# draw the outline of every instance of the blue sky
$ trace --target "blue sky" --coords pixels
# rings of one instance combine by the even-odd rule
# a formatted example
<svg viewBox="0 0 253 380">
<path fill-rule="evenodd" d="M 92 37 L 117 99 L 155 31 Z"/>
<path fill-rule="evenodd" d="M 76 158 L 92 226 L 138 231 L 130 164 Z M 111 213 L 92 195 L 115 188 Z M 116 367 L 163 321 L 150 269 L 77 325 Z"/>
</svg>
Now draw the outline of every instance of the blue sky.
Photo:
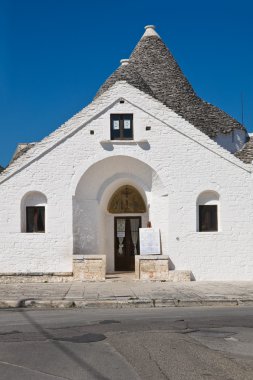
<svg viewBox="0 0 253 380">
<path fill-rule="evenodd" d="M 234 1 L 220 0 L 203 1 L 137 0 L 120 1 L 116 0 L 94 0 L 89 2 L 84 0 L 0 0 L 0 31 L 1 35 L 0 48 L 0 108 L 1 116 L 0 165 L 7 165 L 18 143 L 38 141 L 55 129 L 91 101 L 97 90 L 104 81 L 118 66 L 121 58 L 128 58 L 132 50 L 144 32 L 144 25 L 155 24 L 157 31 L 170 49 L 197 93 L 207 101 L 216 105 L 241 121 L 241 93 L 244 100 L 244 123 L 249 131 L 253 131 L 253 2 L 249 0 Z"/>
</svg>

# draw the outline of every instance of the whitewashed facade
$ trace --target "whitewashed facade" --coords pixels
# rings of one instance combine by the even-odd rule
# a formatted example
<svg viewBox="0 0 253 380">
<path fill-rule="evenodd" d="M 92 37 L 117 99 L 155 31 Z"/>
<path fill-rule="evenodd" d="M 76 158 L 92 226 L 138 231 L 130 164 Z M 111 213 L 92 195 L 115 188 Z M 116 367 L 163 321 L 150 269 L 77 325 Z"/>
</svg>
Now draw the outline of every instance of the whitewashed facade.
<svg viewBox="0 0 253 380">
<path fill-rule="evenodd" d="M 237 143 L 245 138 L 246 131 L 235 129 L 233 140 L 230 133 L 211 138 L 155 97 L 139 89 L 125 80 L 118 80 L 86 107 L 49 136 L 33 146 L 10 165 L 0 176 L 0 261 L 2 274 L 27 273 L 72 273 L 73 256 L 83 254 L 88 255 L 105 254 L 107 271 L 112 273 L 115 269 L 115 238 L 114 225 L 115 217 L 124 216 L 120 214 L 114 215 L 108 211 L 108 204 L 115 191 L 124 185 L 133 186 L 141 194 L 146 206 L 146 212 L 126 215 L 139 216 L 143 227 L 150 221 L 154 227 L 160 229 L 162 254 L 169 256 L 170 270 L 190 270 L 195 280 L 253 280 L 253 188 L 252 163 L 246 163 L 233 155 L 234 148 L 228 147 L 229 138 Z M 111 140 L 111 114 L 133 114 L 133 140 Z M 199 232 L 199 205 L 218 205 L 218 231 Z M 26 209 L 30 206 L 41 206 L 45 208 L 45 233 L 28 233 L 26 229 L 27 218 Z M 144 38 L 152 38 L 153 28 L 149 27 Z M 244 141 L 235 150 L 242 148 Z"/>
</svg>

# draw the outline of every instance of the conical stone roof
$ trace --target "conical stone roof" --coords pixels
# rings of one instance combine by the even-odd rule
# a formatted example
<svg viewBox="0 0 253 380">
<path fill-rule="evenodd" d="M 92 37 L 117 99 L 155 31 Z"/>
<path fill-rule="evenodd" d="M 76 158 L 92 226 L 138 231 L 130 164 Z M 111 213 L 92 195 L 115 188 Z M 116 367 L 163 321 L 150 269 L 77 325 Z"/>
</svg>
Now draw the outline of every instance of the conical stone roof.
<svg viewBox="0 0 253 380">
<path fill-rule="evenodd" d="M 241 150 L 235 153 L 235 156 L 241 160 L 245 163 L 249 164 L 252 163 L 253 159 L 253 136 L 250 136 L 249 140 L 248 141 L 243 147 Z"/>
<path fill-rule="evenodd" d="M 234 129 L 245 129 L 240 123 L 223 111 L 198 97 L 169 50 L 159 36 L 154 30 L 154 26 L 148 26 L 143 36 L 132 53 L 128 65 L 123 65 L 114 72 L 101 87 L 95 97 L 100 95 L 104 92 L 116 82 L 121 80 L 125 80 L 132 85 L 154 97 L 160 101 L 180 115 L 210 137 L 214 137 L 220 133 L 224 134 L 229 133 Z"/>
<path fill-rule="evenodd" d="M 11 163 L 16 160 L 24 154 L 36 144 L 34 143 L 19 143 L 10 162 Z"/>
<path fill-rule="evenodd" d="M 113 85 L 118 81 L 125 81 L 142 91 L 154 97 L 154 95 L 152 91 L 148 85 L 141 76 L 135 69 L 134 65 L 132 64 L 122 64 L 105 82 L 100 88 L 95 97 L 96 98 L 106 91 Z"/>
</svg>

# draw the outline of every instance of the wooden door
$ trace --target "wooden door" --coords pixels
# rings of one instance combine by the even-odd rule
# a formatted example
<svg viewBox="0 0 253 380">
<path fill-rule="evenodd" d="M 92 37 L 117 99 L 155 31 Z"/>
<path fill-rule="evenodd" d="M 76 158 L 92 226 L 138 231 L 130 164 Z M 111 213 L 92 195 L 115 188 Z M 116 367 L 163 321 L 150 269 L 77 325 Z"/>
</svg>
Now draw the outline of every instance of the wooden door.
<svg viewBox="0 0 253 380">
<path fill-rule="evenodd" d="M 115 245 L 115 271 L 135 271 L 135 255 L 139 255 L 139 229 L 141 226 L 141 217 L 115 217 L 114 237 Z"/>
</svg>

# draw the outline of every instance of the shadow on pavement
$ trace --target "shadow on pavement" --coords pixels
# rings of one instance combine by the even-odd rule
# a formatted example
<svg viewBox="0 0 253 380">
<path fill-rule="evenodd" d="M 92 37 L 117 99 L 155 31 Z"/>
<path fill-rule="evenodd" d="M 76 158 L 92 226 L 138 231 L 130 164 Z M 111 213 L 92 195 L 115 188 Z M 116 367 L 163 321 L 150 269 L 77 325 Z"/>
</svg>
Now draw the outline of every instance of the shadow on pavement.
<svg viewBox="0 0 253 380">
<path fill-rule="evenodd" d="M 25 319 L 33 326 L 34 326 L 37 331 L 46 338 L 51 341 L 52 344 L 65 355 L 68 357 L 76 364 L 84 370 L 88 372 L 96 378 L 96 379 L 101 380 L 109 380 L 111 379 L 107 377 L 102 374 L 89 364 L 80 358 L 68 348 L 65 346 L 63 346 L 59 340 L 55 340 L 55 337 L 52 335 L 47 331 L 29 315 L 27 311 L 23 310 L 20 310 L 20 311 Z"/>
</svg>

